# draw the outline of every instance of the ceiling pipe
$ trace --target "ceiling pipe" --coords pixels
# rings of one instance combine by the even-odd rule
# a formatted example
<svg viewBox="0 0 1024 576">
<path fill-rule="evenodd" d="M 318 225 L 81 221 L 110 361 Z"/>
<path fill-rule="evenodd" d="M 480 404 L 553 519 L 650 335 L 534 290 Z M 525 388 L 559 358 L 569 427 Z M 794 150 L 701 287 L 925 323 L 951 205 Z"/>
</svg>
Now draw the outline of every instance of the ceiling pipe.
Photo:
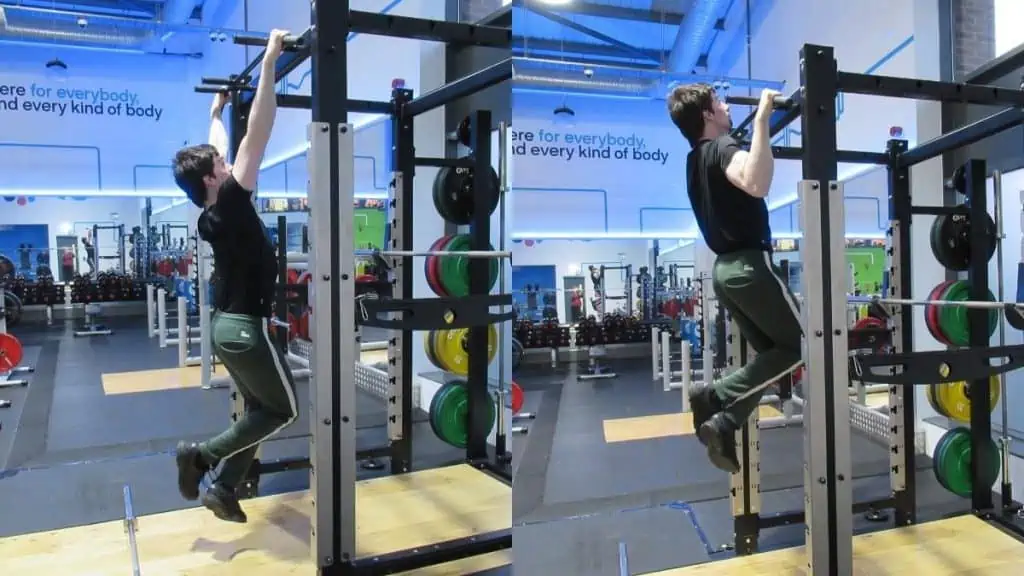
<svg viewBox="0 0 1024 576">
<path fill-rule="evenodd" d="M 197 0 L 167 0 L 163 6 L 162 15 L 160 20 L 162 25 L 178 26 L 185 25 L 188 21 L 195 9 L 197 4 Z M 145 49 L 155 51 L 162 50 L 165 42 L 177 32 L 168 28 L 159 38 L 155 33 L 153 38 L 146 42 Z"/>
<path fill-rule="evenodd" d="M 594 65 L 586 63 L 537 58 L 517 58 L 513 59 L 514 69 L 513 84 L 514 88 L 535 88 L 556 93 L 562 90 L 571 90 L 575 92 L 591 92 L 596 94 L 635 97 L 641 96 L 653 99 L 662 99 L 672 83 L 700 83 L 718 84 L 730 87 L 747 87 L 757 90 L 768 88 L 776 90 L 783 90 L 784 82 L 777 81 L 694 74 L 681 74 L 638 68 L 627 65 Z"/>
<path fill-rule="evenodd" d="M 691 73 L 697 65 L 704 47 L 707 43 L 718 19 L 728 8 L 729 0 L 702 0 L 693 3 L 692 7 L 679 27 L 668 59 L 668 70 L 677 73 Z"/>
</svg>

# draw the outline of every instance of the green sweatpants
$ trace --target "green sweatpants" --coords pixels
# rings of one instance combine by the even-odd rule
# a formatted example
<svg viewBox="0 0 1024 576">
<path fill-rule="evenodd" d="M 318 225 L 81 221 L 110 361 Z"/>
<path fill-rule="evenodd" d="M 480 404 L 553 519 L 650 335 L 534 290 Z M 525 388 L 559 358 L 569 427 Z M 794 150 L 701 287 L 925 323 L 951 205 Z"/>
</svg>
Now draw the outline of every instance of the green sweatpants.
<svg viewBox="0 0 1024 576">
<path fill-rule="evenodd" d="M 714 291 L 720 303 L 728 312 L 738 327 L 743 337 L 756 354 L 748 363 L 716 382 L 713 388 L 726 407 L 725 413 L 736 426 L 742 426 L 758 405 L 766 387 L 802 364 L 801 349 L 802 330 L 798 304 L 768 252 L 749 250 L 719 256 L 715 262 L 712 274 Z"/>
<path fill-rule="evenodd" d="M 244 402 L 245 413 L 224 432 L 199 446 L 205 460 L 211 463 L 224 462 L 217 481 L 230 488 L 236 488 L 245 478 L 261 442 L 293 422 L 298 416 L 293 378 L 285 357 L 273 344 L 268 332 L 268 319 L 258 317 L 218 312 L 213 319 L 212 336 L 215 352 L 227 370 Z"/>
</svg>

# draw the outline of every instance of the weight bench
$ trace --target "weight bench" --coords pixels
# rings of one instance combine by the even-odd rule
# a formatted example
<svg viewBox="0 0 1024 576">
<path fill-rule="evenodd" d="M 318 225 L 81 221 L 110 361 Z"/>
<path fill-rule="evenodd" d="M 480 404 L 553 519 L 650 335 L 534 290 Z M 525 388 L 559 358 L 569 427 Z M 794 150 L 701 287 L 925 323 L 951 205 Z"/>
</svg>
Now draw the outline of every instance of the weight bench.
<svg viewBox="0 0 1024 576">
<path fill-rule="evenodd" d="M 587 373 L 577 375 L 577 380 L 587 381 L 588 380 L 616 378 L 617 374 L 611 371 L 603 364 L 601 360 L 606 357 L 607 352 L 604 346 L 590 346 L 588 349 L 588 364 Z"/>
<path fill-rule="evenodd" d="M 74 337 L 108 336 L 114 332 L 101 324 L 95 322 L 96 318 L 102 313 L 102 306 L 98 303 L 93 302 L 91 303 L 86 303 L 84 307 L 85 315 L 85 322 L 81 330 L 75 330 Z"/>
</svg>

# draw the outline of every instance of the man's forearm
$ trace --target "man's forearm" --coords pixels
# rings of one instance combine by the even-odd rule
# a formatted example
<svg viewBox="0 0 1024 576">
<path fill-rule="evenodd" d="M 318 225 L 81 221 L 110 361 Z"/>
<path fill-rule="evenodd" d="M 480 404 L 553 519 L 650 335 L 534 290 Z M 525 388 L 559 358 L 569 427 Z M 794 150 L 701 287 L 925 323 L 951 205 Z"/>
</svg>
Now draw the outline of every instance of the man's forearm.
<svg viewBox="0 0 1024 576">
<path fill-rule="evenodd" d="M 260 76 L 252 104 L 247 128 L 247 137 L 255 141 L 265 144 L 269 139 L 276 115 L 277 109 L 275 87 L 275 63 L 264 59 Z"/>
<path fill-rule="evenodd" d="M 767 122 L 755 122 L 748 158 L 744 168 L 744 180 L 749 183 L 752 189 L 756 191 L 755 195 L 763 198 L 767 196 L 773 178 L 774 164 L 769 137 L 769 126 Z"/>
<path fill-rule="evenodd" d="M 228 153 L 229 141 L 227 131 L 222 118 L 222 111 L 212 112 L 208 139 L 208 143 L 214 147 L 222 157 L 227 158 Z"/>
</svg>

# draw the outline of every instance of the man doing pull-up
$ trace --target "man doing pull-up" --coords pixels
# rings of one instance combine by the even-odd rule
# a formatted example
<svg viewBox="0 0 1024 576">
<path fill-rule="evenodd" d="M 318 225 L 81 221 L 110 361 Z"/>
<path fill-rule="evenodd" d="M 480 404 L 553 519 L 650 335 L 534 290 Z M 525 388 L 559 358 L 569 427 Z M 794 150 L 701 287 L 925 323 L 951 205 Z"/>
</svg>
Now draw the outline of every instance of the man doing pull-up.
<svg viewBox="0 0 1024 576">
<path fill-rule="evenodd" d="M 711 272 L 714 292 L 756 354 L 752 361 L 715 382 L 692 387 L 690 395 L 694 427 L 714 466 L 733 474 L 740 469 L 736 454 L 735 433 L 758 406 L 765 387 L 800 365 L 802 330 L 797 303 L 771 258 L 772 250 L 769 217 L 765 199 L 772 183 L 774 165 L 769 138 L 769 121 L 776 92 L 764 90 L 755 115 L 750 152 L 741 149 L 738 141 L 730 136 L 732 125 L 728 107 L 708 84 L 693 84 L 675 87 L 666 99 L 670 117 L 693 148 L 687 156 L 687 188 L 695 218 L 706 244 L 717 255 Z"/>
<path fill-rule="evenodd" d="M 218 93 L 212 106 L 209 144 L 188 147 L 178 151 L 173 162 L 176 182 L 202 211 L 197 222 L 198 233 L 212 248 L 217 276 L 214 297 L 216 312 L 212 324 L 212 338 L 217 356 L 224 364 L 245 404 L 245 413 L 224 432 L 202 443 L 179 443 L 176 456 L 179 492 L 188 500 L 197 500 L 203 477 L 223 462 L 220 473 L 201 500 L 219 519 L 246 523 L 235 489 L 244 480 L 260 443 L 294 421 L 298 417 L 293 378 L 285 358 L 269 337 L 268 326 L 277 278 L 277 259 L 267 229 L 256 210 L 252 199 L 260 166 L 276 117 L 275 64 L 282 51 L 286 32 L 275 30 L 270 35 L 252 104 L 245 136 L 241 142 L 232 166 L 225 162 L 229 138 L 221 118 L 228 96 Z"/>
</svg>

